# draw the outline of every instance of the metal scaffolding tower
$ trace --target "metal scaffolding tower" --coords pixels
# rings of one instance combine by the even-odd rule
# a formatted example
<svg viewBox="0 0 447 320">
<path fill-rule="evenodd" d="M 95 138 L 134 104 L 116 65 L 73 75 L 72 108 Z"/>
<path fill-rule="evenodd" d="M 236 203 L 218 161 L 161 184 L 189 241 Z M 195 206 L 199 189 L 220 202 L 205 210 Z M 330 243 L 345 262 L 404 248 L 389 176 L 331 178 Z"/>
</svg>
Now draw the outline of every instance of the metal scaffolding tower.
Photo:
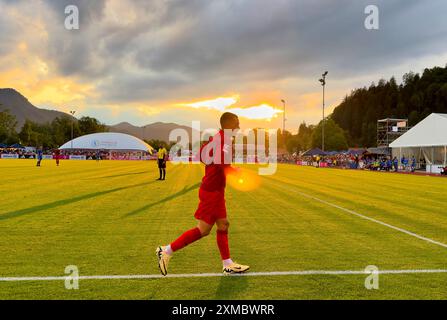
<svg viewBox="0 0 447 320">
<path fill-rule="evenodd" d="M 394 119 L 388 118 L 386 119 L 378 120 L 377 125 L 377 147 L 389 147 L 389 144 L 407 132 L 410 128 L 408 125 L 408 119 Z"/>
</svg>

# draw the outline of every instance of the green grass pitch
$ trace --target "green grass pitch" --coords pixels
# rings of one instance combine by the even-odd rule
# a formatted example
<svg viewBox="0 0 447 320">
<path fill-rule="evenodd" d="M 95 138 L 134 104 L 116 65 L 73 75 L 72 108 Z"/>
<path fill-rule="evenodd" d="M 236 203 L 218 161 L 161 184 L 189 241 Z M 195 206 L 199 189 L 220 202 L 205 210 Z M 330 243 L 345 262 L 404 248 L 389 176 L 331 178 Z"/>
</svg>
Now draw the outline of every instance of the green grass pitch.
<svg viewBox="0 0 447 320">
<path fill-rule="evenodd" d="M 65 265 L 79 266 L 80 275 L 135 275 L 159 274 L 154 251 L 157 245 L 169 243 L 184 231 L 197 225 L 193 217 L 198 201 L 198 188 L 204 170 L 202 165 L 168 165 L 167 182 L 154 181 L 158 175 L 155 162 L 64 161 L 56 168 L 54 161 L 43 161 L 42 167 L 37 168 L 32 160 L 0 160 L 0 277 L 51 276 L 64 276 Z M 241 192 L 227 187 L 227 205 L 230 222 L 230 249 L 234 260 L 251 266 L 251 272 L 323 270 L 362 270 L 369 265 L 376 265 L 381 270 L 447 269 L 447 248 L 437 245 L 354 215 L 303 195 L 308 195 L 366 216 L 442 243 L 447 243 L 447 179 L 430 177 L 279 165 L 276 175 L 263 177 L 259 188 L 250 192 Z M 305 275 L 140 279 L 80 280 L 79 290 L 66 290 L 63 281 L 46 281 L 0 282 L 0 299 L 447 299 L 447 273 L 380 274 L 378 290 L 367 290 L 364 285 L 366 275 Z M 214 233 L 175 254 L 170 265 L 170 274 L 221 273 L 221 264 Z M 249 170 L 256 170 L 256 166 L 245 166 Z"/>
</svg>

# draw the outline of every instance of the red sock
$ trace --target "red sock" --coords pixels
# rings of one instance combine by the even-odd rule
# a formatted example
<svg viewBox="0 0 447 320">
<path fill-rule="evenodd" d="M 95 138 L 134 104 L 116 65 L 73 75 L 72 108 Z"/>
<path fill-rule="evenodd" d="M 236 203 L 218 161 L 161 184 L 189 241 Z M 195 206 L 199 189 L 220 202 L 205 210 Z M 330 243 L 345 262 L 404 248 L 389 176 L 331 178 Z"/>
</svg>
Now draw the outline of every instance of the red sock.
<svg viewBox="0 0 447 320">
<path fill-rule="evenodd" d="M 217 242 L 221 256 L 222 260 L 225 260 L 230 258 L 230 253 L 228 241 L 228 232 L 226 229 L 225 231 L 217 230 Z"/>
<path fill-rule="evenodd" d="M 201 238 L 201 234 L 200 230 L 196 227 L 196 228 L 189 230 L 185 232 L 178 238 L 173 242 L 171 244 L 171 248 L 174 252 L 181 249 L 194 242 L 195 241 L 199 240 Z"/>
</svg>

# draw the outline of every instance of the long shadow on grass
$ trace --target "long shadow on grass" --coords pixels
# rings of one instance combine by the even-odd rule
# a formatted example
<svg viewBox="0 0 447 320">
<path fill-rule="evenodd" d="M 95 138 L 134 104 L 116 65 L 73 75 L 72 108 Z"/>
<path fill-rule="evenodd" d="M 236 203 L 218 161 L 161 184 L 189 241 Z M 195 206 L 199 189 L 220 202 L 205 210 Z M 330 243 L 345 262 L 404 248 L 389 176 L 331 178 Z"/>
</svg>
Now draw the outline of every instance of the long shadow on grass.
<svg viewBox="0 0 447 320">
<path fill-rule="evenodd" d="M 109 178 L 120 177 L 133 175 L 137 175 L 147 173 L 149 173 L 149 171 L 143 171 L 139 172 L 131 173 L 119 174 L 107 176 L 102 176 L 94 178 L 88 178 L 91 179 L 102 179 Z"/>
<path fill-rule="evenodd" d="M 120 191 L 133 188 L 142 186 L 146 186 L 150 184 L 155 183 L 155 181 L 153 181 L 122 187 L 120 187 L 108 190 L 91 193 L 71 198 L 56 201 L 15 211 L 8 212 L 0 216 L 0 221 L 10 219 L 37 212 L 55 208 L 66 205 L 89 199 Z"/>
<path fill-rule="evenodd" d="M 176 193 L 162 199 L 158 201 L 147 205 L 133 211 L 125 215 L 124 217 L 127 217 L 135 215 L 145 211 L 155 206 L 175 199 L 187 193 L 196 189 L 200 186 L 200 183 L 199 183 L 187 188 L 187 187 Z"/>
<path fill-rule="evenodd" d="M 223 276 L 225 277 L 221 277 L 214 299 L 219 300 L 235 299 L 235 296 L 239 293 L 246 291 L 248 286 L 248 276 L 231 276 L 227 277 Z"/>
</svg>

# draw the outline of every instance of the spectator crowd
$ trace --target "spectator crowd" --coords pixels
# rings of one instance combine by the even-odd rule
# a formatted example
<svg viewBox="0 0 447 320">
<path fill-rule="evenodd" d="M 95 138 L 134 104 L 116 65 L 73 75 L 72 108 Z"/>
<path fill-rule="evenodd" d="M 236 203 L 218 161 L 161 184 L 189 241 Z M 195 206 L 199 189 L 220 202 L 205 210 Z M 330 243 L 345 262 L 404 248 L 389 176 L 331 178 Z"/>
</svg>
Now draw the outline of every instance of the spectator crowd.
<svg viewBox="0 0 447 320">
<path fill-rule="evenodd" d="M 396 157 L 385 155 L 364 155 L 342 154 L 338 154 L 334 155 L 320 156 L 319 155 L 303 157 L 297 157 L 288 163 L 295 163 L 303 165 L 308 165 L 318 167 L 329 167 L 349 169 L 361 169 L 373 171 L 385 171 L 389 172 L 392 171 L 396 172 L 400 171 L 409 172 L 414 172 L 418 170 L 425 170 L 427 165 L 425 158 L 417 159 L 413 156 L 409 157 L 403 156 L 399 159 Z M 447 174 L 447 168 L 443 168 L 445 173 L 440 174 Z"/>
<path fill-rule="evenodd" d="M 148 154 L 140 152 L 124 151 L 114 151 L 110 152 L 106 150 L 61 150 L 57 151 L 57 149 L 53 150 L 49 149 L 34 149 L 30 150 L 24 149 L 0 148 L 0 159 L 1 155 L 5 155 L 16 156 L 20 159 L 36 159 L 39 152 L 43 155 L 48 157 L 49 156 L 55 158 L 56 154 L 58 155 L 59 159 L 68 159 L 72 156 L 81 157 L 85 157 L 86 160 L 104 160 L 108 159 L 117 160 L 132 160 L 153 159 Z"/>
<path fill-rule="evenodd" d="M 425 158 L 417 159 L 413 156 L 408 158 L 404 156 L 400 159 L 388 155 L 358 154 L 346 152 L 337 153 L 333 152 L 323 156 L 319 155 L 305 156 L 296 153 L 292 154 L 284 154 L 278 155 L 277 159 L 278 163 L 286 163 L 311 166 L 320 167 L 326 167 L 350 169 L 361 169 L 375 171 L 396 171 L 414 172 L 417 170 L 425 170 L 426 166 Z M 87 160 L 153 160 L 156 156 L 151 155 L 140 152 L 133 152 L 98 150 L 60 150 L 57 154 L 59 159 L 68 159 L 72 156 L 79 156 L 83 157 Z M 16 155 L 20 159 L 36 159 L 39 150 L 30 150 L 19 148 L 0 148 L 0 155 Z M 40 152 L 44 155 L 55 158 L 56 154 L 56 150 L 44 149 Z M 441 169 L 441 175 L 447 175 L 447 167 Z"/>
</svg>

